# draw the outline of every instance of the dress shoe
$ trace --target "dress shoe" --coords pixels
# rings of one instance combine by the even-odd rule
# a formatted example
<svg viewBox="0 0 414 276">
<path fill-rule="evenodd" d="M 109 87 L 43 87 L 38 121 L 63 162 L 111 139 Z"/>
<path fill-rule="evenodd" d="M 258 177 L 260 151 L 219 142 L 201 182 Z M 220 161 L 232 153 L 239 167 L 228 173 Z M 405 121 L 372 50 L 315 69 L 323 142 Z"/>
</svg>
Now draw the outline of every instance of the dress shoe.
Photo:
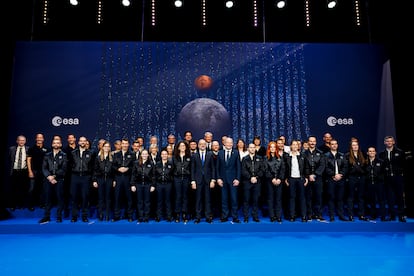
<svg viewBox="0 0 414 276">
<path fill-rule="evenodd" d="M 110 221 L 110 217 L 108 216 L 106 216 L 105 219 L 105 221 Z"/>
<path fill-rule="evenodd" d="M 406 218 L 403 216 L 399 216 L 399 222 L 406 222 Z"/>
<path fill-rule="evenodd" d="M 227 222 L 228 220 L 228 218 L 224 217 L 223 217 L 219 220 L 222 222 Z"/>
<path fill-rule="evenodd" d="M 390 221 L 396 221 L 396 216 L 392 215 L 391 217 L 390 215 Z"/>
<path fill-rule="evenodd" d="M 175 218 L 175 222 L 178 223 L 180 222 L 180 216 L 178 213 Z"/>
<path fill-rule="evenodd" d="M 112 217 L 112 222 L 116 222 L 120 220 L 120 217 L 114 217 L 113 219 Z"/>
<path fill-rule="evenodd" d="M 9 209 L 12 211 L 15 211 L 15 208 L 13 207 Z"/>
<path fill-rule="evenodd" d="M 149 219 L 148 218 L 144 218 L 143 221 L 144 223 L 148 223 L 149 221 Z"/>
<path fill-rule="evenodd" d="M 271 217 L 270 220 L 270 222 L 275 222 L 276 221 L 276 217 Z"/>
<path fill-rule="evenodd" d="M 128 222 L 133 222 L 133 218 L 131 217 L 129 217 L 128 220 Z"/>
<path fill-rule="evenodd" d="M 103 215 L 99 215 L 98 219 L 100 220 L 98 221 L 103 221 Z"/>
<path fill-rule="evenodd" d="M 351 214 L 349 217 L 349 221 L 354 221 L 354 218 Z"/>
<path fill-rule="evenodd" d="M 306 217 L 302 217 L 301 220 L 301 222 L 307 222 L 307 218 Z"/>
<path fill-rule="evenodd" d="M 232 222 L 235 223 L 241 223 L 241 221 L 237 218 L 233 218 Z"/>
<path fill-rule="evenodd" d="M 58 223 L 62 223 L 62 218 L 61 217 L 57 217 L 56 222 Z"/>
<path fill-rule="evenodd" d="M 319 215 L 318 218 L 319 221 L 325 221 L 325 218 L 323 216 Z"/>
<path fill-rule="evenodd" d="M 380 219 L 380 221 L 384 222 L 388 220 L 387 219 L 385 216 L 382 216 Z"/>
<path fill-rule="evenodd" d="M 35 209 L 34 207 L 29 207 L 29 209 L 28 207 L 29 211 L 33 212 Z"/>
<path fill-rule="evenodd" d="M 88 218 L 86 217 L 82 217 L 82 221 L 86 223 L 89 222 Z"/>
<path fill-rule="evenodd" d="M 369 219 L 367 217 L 363 216 L 359 216 L 359 220 L 364 221 L 369 221 Z"/>
<path fill-rule="evenodd" d="M 335 220 L 334 216 L 330 216 L 329 222 L 330 220 L 330 222 L 334 222 Z"/>
<path fill-rule="evenodd" d="M 160 222 L 160 217 L 156 216 L 158 217 L 155 217 L 155 221 L 158 222 Z"/>
<path fill-rule="evenodd" d="M 258 217 L 254 217 L 253 220 L 255 222 L 260 222 L 260 219 Z"/>
<path fill-rule="evenodd" d="M 244 220 L 245 223 L 248 223 L 249 219 L 248 217 L 245 217 Z"/>
<path fill-rule="evenodd" d="M 294 222 L 295 220 L 296 219 L 292 217 L 288 220 L 291 222 Z"/>
<path fill-rule="evenodd" d="M 201 218 L 196 218 L 194 221 L 195 224 L 199 224 L 201 220 L 199 219 Z"/>
<path fill-rule="evenodd" d="M 40 224 L 49 222 L 50 221 L 50 217 L 43 217 L 43 218 L 39 220 L 39 222 Z"/>
<path fill-rule="evenodd" d="M 168 222 L 172 222 L 173 221 L 172 217 L 167 217 L 166 221 Z"/>
<path fill-rule="evenodd" d="M 206 222 L 210 224 L 213 222 L 213 218 L 211 217 L 210 217 L 206 219 Z"/>
<path fill-rule="evenodd" d="M 71 222 L 77 222 L 77 217 L 72 217 Z"/>
<path fill-rule="evenodd" d="M 276 221 L 280 223 L 282 222 L 282 221 L 281 217 L 276 217 Z"/>
<path fill-rule="evenodd" d="M 339 216 L 339 220 L 344 221 L 349 221 L 346 217 L 342 216 Z"/>
</svg>

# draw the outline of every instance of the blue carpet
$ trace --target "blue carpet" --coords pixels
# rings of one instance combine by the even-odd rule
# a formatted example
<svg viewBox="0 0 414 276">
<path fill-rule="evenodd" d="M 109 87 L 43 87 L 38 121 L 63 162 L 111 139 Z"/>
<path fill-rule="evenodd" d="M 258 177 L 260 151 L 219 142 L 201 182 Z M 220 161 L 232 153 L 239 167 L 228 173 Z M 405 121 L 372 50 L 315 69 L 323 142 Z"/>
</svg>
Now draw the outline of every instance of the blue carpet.
<svg viewBox="0 0 414 276">
<path fill-rule="evenodd" d="M 280 274 L 299 275 L 414 275 L 414 219 L 408 219 L 407 223 L 391 222 L 344 222 L 336 221 L 332 223 L 314 221 L 306 223 L 285 221 L 281 224 L 270 223 L 266 217 L 259 223 L 250 222 L 246 224 L 219 223 L 216 219 L 213 224 L 201 223 L 197 225 L 191 222 L 186 225 L 182 223 L 152 222 L 145 224 L 130 223 L 126 221 L 113 222 L 98 222 L 91 219 L 90 223 L 71 223 L 67 220 L 60 224 L 53 221 L 42 225 L 38 225 L 39 214 L 20 211 L 14 213 L 11 219 L 0 221 L 0 275 L 10 276 L 19 275 L 221 275 L 276 275 Z"/>
</svg>

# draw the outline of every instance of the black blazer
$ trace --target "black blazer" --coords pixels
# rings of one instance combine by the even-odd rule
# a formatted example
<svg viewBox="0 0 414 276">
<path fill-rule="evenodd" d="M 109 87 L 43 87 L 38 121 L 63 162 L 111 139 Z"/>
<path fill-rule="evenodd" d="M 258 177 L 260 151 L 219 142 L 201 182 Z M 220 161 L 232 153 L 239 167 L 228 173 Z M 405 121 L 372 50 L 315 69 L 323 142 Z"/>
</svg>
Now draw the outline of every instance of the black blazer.
<svg viewBox="0 0 414 276">
<path fill-rule="evenodd" d="M 202 165 L 200 152 L 198 151 L 197 153 L 193 154 L 191 164 L 191 181 L 195 181 L 197 185 L 202 184 L 204 179 L 205 183 L 209 183 L 216 178 L 215 173 L 215 169 L 213 155 L 211 151 L 205 151 L 205 160 L 204 165 Z"/>
<path fill-rule="evenodd" d="M 15 158 L 18 146 L 11 146 L 9 149 L 9 157 L 10 171 L 10 175 L 11 175 L 13 171 L 13 167 L 15 160 Z M 29 146 L 25 146 L 26 156 L 27 158 L 28 154 Z"/>
<path fill-rule="evenodd" d="M 226 183 L 231 183 L 236 179 L 240 181 L 241 173 L 241 163 L 238 150 L 232 149 L 230 158 L 226 161 L 225 159 L 226 151 L 224 149 L 219 151 L 217 159 L 217 164 L 216 171 L 217 179 L 221 179 Z"/>
</svg>

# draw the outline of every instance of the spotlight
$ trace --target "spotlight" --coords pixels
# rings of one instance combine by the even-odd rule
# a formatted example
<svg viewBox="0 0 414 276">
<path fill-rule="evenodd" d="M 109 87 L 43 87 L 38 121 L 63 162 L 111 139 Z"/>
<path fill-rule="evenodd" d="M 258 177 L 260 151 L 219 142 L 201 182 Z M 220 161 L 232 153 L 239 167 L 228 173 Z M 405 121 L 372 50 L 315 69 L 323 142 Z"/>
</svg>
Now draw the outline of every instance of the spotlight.
<svg viewBox="0 0 414 276">
<path fill-rule="evenodd" d="M 284 8 L 286 5 L 286 1 L 282 0 L 278 0 L 275 2 L 275 6 L 280 9 Z"/>
<path fill-rule="evenodd" d="M 174 3 L 175 7 L 179 8 L 182 7 L 183 3 L 183 1 L 181 0 L 175 0 Z"/>
<path fill-rule="evenodd" d="M 327 0 L 327 7 L 330 9 L 334 9 L 332 8 L 336 7 L 337 3 L 337 0 Z"/>
<path fill-rule="evenodd" d="M 233 7 L 234 5 L 234 1 L 226 1 L 225 4 L 226 8 L 230 8 L 229 9 Z"/>
<path fill-rule="evenodd" d="M 130 4 L 130 0 L 122 0 L 121 2 L 123 6 L 127 7 L 130 6 L 131 2 Z"/>
<path fill-rule="evenodd" d="M 75 6 L 79 4 L 78 0 L 71 0 L 69 1 L 71 5 Z"/>
</svg>

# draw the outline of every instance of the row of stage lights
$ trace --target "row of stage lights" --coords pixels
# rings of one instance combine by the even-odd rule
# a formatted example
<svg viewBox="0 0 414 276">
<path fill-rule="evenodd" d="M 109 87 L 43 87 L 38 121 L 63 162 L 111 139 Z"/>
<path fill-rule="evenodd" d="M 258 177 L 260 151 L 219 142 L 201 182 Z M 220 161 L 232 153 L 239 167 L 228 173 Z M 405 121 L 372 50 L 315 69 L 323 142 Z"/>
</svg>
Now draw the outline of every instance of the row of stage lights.
<svg viewBox="0 0 414 276">
<path fill-rule="evenodd" d="M 31 23 L 31 39 L 108 40 L 155 40 L 240 41 L 365 41 L 376 41 L 378 32 L 375 33 L 377 25 L 371 23 L 368 13 L 368 2 L 377 0 L 241 0 L 57 0 L 34 0 L 37 2 Z"/>
<path fill-rule="evenodd" d="M 286 7 L 287 1 L 285 0 L 276 0 L 275 2 L 275 6 L 281 9 Z M 337 4 L 337 0 L 327 0 L 327 7 L 331 9 L 331 8 L 335 8 Z M 235 5 L 235 1 L 230 0 L 224 1 L 225 8 L 231 8 Z M 183 0 L 174 0 L 174 6 L 178 8 L 182 7 L 183 5 Z M 121 4 L 126 7 L 130 6 L 131 2 L 130 0 L 120 0 Z M 79 0 L 69 0 L 70 4 L 74 6 L 78 5 L 79 4 Z"/>
<path fill-rule="evenodd" d="M 360 0 L 354 0 L 356 24 L 358 27 L 360 24 L 360 11 L 359 4 Z M 48 19 L 47 21 L 48 9 L 48 4 L 49 0 L 44 0 L 43 9 L 43 23 L 47 25 Z M 305 8 L 306 26 L 309 27 L 310 25 L 309 0 L 305 0 Z M 287 7 L 287 0 L 270 0 L 274 2 L 274 6 L 279 9 L 283 9 Z M 102 21 L 102 0 L 98 0 L 97 17 L 97 22 L 99 25 Z M 225 7 L 229 9 L 233 8 L 237 5 L 237 1 L 243 1 L 241 0 L 234 1 L 232 0 L 224 0 L 223 2 Z M 338 5 L 338 0 L 326 0 L 326 7 L 329 9 L 333 9 Z M 175 8 L 182 8 L 184 4 L 184 0 L 169 0 L 173 1 Z M 205 12 L 206 0 L 202 0 L 203 11 L 203 25 L 206 25 Z M 130 6 L 132 0 L 120 0 L 120 4 L 126 7 Z M 73 6 L 77 6 L 81 0 L 66 0 Z M 155 12 L 155 5 L 156 0 L 151 0 L 152 14 L 156 13 Z M 257 10 L 257 5 L 256 1 L 253 1 Z M 151 24 L 155 25 L 155 20 L 153 20 Z M 254 21 L 257 23 L 257 20 Z M 253 16 L 257 16 L 257 14 Z"/>
</svg>

